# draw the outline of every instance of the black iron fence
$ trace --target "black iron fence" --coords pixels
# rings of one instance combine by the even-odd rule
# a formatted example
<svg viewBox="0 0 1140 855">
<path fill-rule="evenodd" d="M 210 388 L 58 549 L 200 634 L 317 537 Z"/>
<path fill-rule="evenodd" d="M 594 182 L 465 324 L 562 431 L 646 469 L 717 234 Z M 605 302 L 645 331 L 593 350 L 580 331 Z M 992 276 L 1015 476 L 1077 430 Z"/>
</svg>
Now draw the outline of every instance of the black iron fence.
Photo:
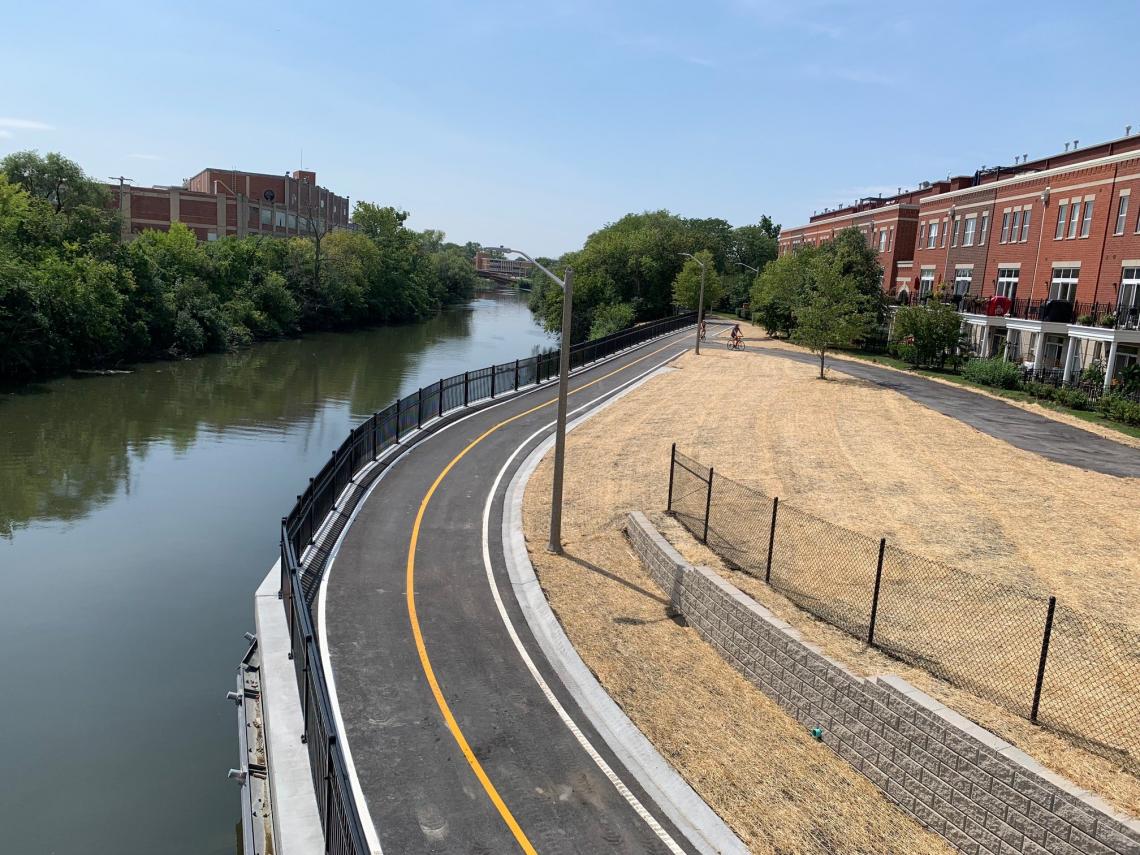
<svg viewBox="0 0 1140 855">
<path fill-rule="evenodd" d="M 365 467 L 412 435 L 422 437 L 424 428 L 474 405 L 483 405 L 504 394 L 540 385 L 557 378 L 559 355 L 556 350 L 442 379 L 407 395 L 354 428 L 298 498 L 289 515 L 281 520 L 281 596 L 290 633 L 290 655 L 294 662 L 304 721 L 304 732 L 325 840 L 325 852 L 331 855 L 363 855 L 368 852 L 359 813 L 351 795 L 345 760 L 339 743 L 311 609 L 328 557 L 327 545 L 335 542 L 364 491 L 359 489 L 345 498 L 345 490 Z M 571 347 L 571 368 L 577 368 L 696 323 L 692 313 L 630 328 L 607 337 Z M 316 537 L 332 513 L 333 517 L 319 545 Z M 373 479 L 380 469 L 374 466 L 368 477 Z"/>
<path fill-rule="evenodd" d="M 762 579 L 797 605 L 868 644 L 994 702 L 1019 715 L 1066 734 L 1134 772 L 1140 771 L 1140 632 L 1067 608 L 1052 597 L 996 583 L 839 526 L 725 477 L 676 450 L 673 445 L 667 510 L 731 567 Z"/>
</svg>

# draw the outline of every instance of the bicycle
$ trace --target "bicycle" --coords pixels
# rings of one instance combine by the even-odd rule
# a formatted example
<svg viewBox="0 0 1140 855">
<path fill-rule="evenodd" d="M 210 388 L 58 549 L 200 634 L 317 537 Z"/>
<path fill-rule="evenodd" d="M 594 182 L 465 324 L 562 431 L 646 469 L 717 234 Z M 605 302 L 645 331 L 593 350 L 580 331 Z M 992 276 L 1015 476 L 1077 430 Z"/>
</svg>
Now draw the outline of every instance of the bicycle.
<svg viewBox="0 0 1140 855">
<path fill-rule="evenodd" d="M 730 338 L 730 339 L 726 341 L 726 345 L 729 350 L 736 350 L 741 351 L 746 350 L 745 341 L 742 337 L 735 339 Z"/>
</svg>

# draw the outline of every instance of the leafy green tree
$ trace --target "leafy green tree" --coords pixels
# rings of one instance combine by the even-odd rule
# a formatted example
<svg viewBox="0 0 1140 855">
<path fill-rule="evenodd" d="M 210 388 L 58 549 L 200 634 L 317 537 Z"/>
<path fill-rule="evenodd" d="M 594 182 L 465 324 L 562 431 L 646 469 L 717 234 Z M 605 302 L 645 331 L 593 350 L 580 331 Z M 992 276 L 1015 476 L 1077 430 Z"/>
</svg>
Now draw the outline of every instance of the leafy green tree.
<svg viewBox="0 0 1140 855">
<path fill-rule="evenodd" d="M 894 339 L 893 347 L 898 356 L 914 366 L 929 365 L 943 365 L 948 355 L 955 351 L 961 340 L 961 317 L 952 306 L 935 301 L 930 301 L 925 305 L 897 309 L 893 324 L 892 335 Z"/>
<path fill-rule="evenodd" d="M 849 277 L 845 276 L 826 258 L 821 255 L 813 259 L 808 266 L 809 286 L 802 300 L 794 309 L 796 323 L 791 338 L 795 342 L 818 354 L 820 359 L 820 379 L 824 378 L 826 352 L 833 348 L 850 346 L 867 333 L 874 322 L 874 313 L 868 308 L 869 300 Z"/>
<path fill-rule="evenodd" d="M 839 274 L 853 284 L 857 291 L 867 297 L 869 309 L 874 312 L 876 319 L 881 321 L 885 311 L 885 300 L 882 285 L 884 272 L 878 259 L 878 253 L 868 242 L 867 238 L 854 226 L 839 231 L 833 239 L 820 245 L 818 251 L 829 260 Z"/>
<path fill-rule="evenodd" d="M 756 278 L 750 293 L 752 310 L 757 319 L 772 336 L 791 335 L 795 325 L 795 309 L 802 301 L 810 284 L 809 272 L 817 254 L 816 249 L 808 244 L 770 262 Z"/>
<path fill-rule="evenodd" d="M 105 208 L 110 193 L 106 186 L 89 178 L 77 163 L 54 152 L 42 156 L 36 151 L 27 150 L 13 153 L 0 160 L 0 171 L 5 174 L 10 182 L 18 184 L 32 197 L 46 200 L 57 213 L 72 211 L 81 206 L 86 206 L 98 209 Z"/>
<path fill-rule="evenodd" d="M 628 304 L 619 303 L 600 307 L 594 312 L 592 324 L 589 333 L 589 340 L 598 339 L 621 331 L 631 326 L 634 321 L 634 314 L 633 307 Z"/>
<path fill-rule="evenodd" d="M 697 309 L 700 298 L 702 271 L 701 263 L 705 264 L 704 307 L 706 311 L 719 302 L 723 294 L 720 278 L 714 265 L 712 253 L 706 250 L 695 253 L 696 258 L 687 259 L 674 281 L 673 296 L 675 303 L 690 309 Z"/>
</svg>

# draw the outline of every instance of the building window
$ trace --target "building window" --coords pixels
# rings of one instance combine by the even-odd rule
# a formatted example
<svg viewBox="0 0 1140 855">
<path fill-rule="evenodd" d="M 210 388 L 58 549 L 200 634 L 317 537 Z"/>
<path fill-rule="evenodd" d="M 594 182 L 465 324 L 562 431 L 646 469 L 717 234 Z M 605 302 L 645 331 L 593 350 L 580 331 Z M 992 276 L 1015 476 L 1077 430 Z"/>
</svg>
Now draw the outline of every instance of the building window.
<svg viewBox="0 0 1140 855">
<path fill-rule="evenodd" d="M 1019 209 L 1013 212 L 1009 237 L 1009 242 L 1017 242 L 1019 238 L 1022 214 L 1021 210 Z"/>
<path fill-rule="evenodd" d="M 924 269 L 921 273 L 921 277 L 919 281 L 919 298 L 929 297 L 932 293 L 934 280 L 934 271 L 931 269 Z"/>
<path fill-rule="evenodd" d="M 1008 212 L 1003 212 L 1002 227 L 1000 238 L 1000 243 L 1006 243 L 1008 239 L 1009 223 L 1011 214 Z"/>
<path fill-rule="evenodd" d="M 955 296 L 963 296 L 969 293 L 970 286 L 972 278 L 972 270 L 968 269 L 957 269 L 955 275 L 954 292 Z"/>
<path fill-rule="evenodd" d="M 1076 237 L 1078 227 L 1080 220 L 1081 202 L 1078 200 L 1073 203 L 1071 207 L 1067 238 L 1072 239 Z"/>
<path fill-rule="evenodd" d="M 984 245 L 986 240 L 989 222 L 989 212 L 983 212 L 981 216 L 981 221 L 978 239 L 978 245 Z"/>
<path fill-rule="evenodd" d="M 1019 268 L 999 268 L 997 281 L 996 292 L 997 296 L 1005 297 L 1011 300 L 1015 298 L 1016 291 L 1019 279 Z"/>
<path fill-rule="evenodd" d="M 879 252 L 881 253 L 886 251 L 887 239 L 887 233 L 886 229 L 881 229 L 879 233 Z"/>
<path fill-rule="evenodd" d="M 1117 216 L 1114 233 L 1116 235 L 1122 235 L 1124 232 L 1127 218 L 1129 195 L 1122 195 L 1119 200 Z"/>
<path fill-rule="evenodd" d="M 295 213 L 289 213 L 287 218 L 288 224 L 288 228 L 292 230 L 296 230 L 297 226 L 297 218 Z"/>
<path fill-rule="evenodd" d="M 1028 241 L 1031 215 L 1031 210 L 1027 209 L 1023 212 L 1020 241 L 1024 242 Z"/>
<path fill-rule="evenodd" d="M 272 219 L 273 211 L 269 208 L 261 208 L 260 215 L 260 223 L 267 226 L 272 224 Z"/>
<path fill-rule="evenodd" d="M 937 247 L 937 241 L 939 225 L 938 221 L 932 221 L 929 225 L 927 249 L 931 249 Z"/>
<path fill-rule="evenodd" d="M 1119 306 L 1120 320 L 1125 320 L 1125 315 L 1134 320 L 1137 309 L 1140 304 L 1140 300 L 1137 299 L 1140 294 L 1140 268 L 1133 267 L 1122 270 L 1119 294 Z"/>
<path fill-rule="evenodd" d="M 893 234 L 894 228 L 891 226 L 888 232 L 887 250 L 889 251 L 892 249 L 893 241 Z"/>
<path fill-rule="evenodd" d="M 924 221 L 920 226 L 920 232 L 918 245 L 920 247 L 924 245 L 926 238 L 926 224 Z M 1140 231 L 1140 221 L 1138 219 L 1137 230 Z"/>
<path fill-rule="evenodd" d="M 1053 270 L 1048 299 L 1073 302 L 1079 278 L 1079 268 L 1054 268 Z"/>
<path fill-rule="evenodd" d="M 974 244 L 977 221 L 976 216 L 966 219 L 963 237 L 963 246 L 971 246 Z"/>
<path fill-rule="evenodd" d="M 943 218 L 942 223 L 948 227 L 942 230 L 940 245 L 942 247 L 946 246 L 947 233 L 949 230 L 949 225 L 948 220 L 944 219 Z"/>
<path fill-rule="evenodd" d="M 1067 203 L 1063 202 L 1058 205 L 1058 216 L 1055 237 L 1058 240 L 1063 238 L 1066 219 L 1066 215 L 1068 207 Z"/>
<path fill-rule="evenodd" d="M 1093 214 L 1094 201 L 1090 199 L 1085 201 L 1084 206 L 1084 215 L 1081 223 L 1080 234 L 1080 238 L 1086 238 L 1090 235 L 1091 222 Z"/>
<path fill-rule="evenodd" d="M 284 228 L 286 221 L 286 216 L 284 211 L 275 211 L 275 222 L 274 224 L 276 228 Z"/>
<path fill-rule="evenodd" d="M 954 217 L 953 222 L 953 229 L 951 243 L 953 247 L 958 245 L 961 222 L 960 217 Z"/>
</svg>

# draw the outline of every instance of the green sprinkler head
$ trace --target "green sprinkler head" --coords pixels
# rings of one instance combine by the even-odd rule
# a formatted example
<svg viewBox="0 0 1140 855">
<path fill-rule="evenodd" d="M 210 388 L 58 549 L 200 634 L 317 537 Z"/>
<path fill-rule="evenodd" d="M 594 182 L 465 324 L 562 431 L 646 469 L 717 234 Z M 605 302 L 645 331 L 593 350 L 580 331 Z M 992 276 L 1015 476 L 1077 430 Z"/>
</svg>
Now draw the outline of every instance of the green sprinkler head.
<svg viewBox="0 0 1140 855">
<path fill-rule="evenodd" d="M 813 738 L 818 741 L 822 741 L 823 733 L 823 729 L 819 727 L 813 727 L 810 732 Z"/>
</svg>

